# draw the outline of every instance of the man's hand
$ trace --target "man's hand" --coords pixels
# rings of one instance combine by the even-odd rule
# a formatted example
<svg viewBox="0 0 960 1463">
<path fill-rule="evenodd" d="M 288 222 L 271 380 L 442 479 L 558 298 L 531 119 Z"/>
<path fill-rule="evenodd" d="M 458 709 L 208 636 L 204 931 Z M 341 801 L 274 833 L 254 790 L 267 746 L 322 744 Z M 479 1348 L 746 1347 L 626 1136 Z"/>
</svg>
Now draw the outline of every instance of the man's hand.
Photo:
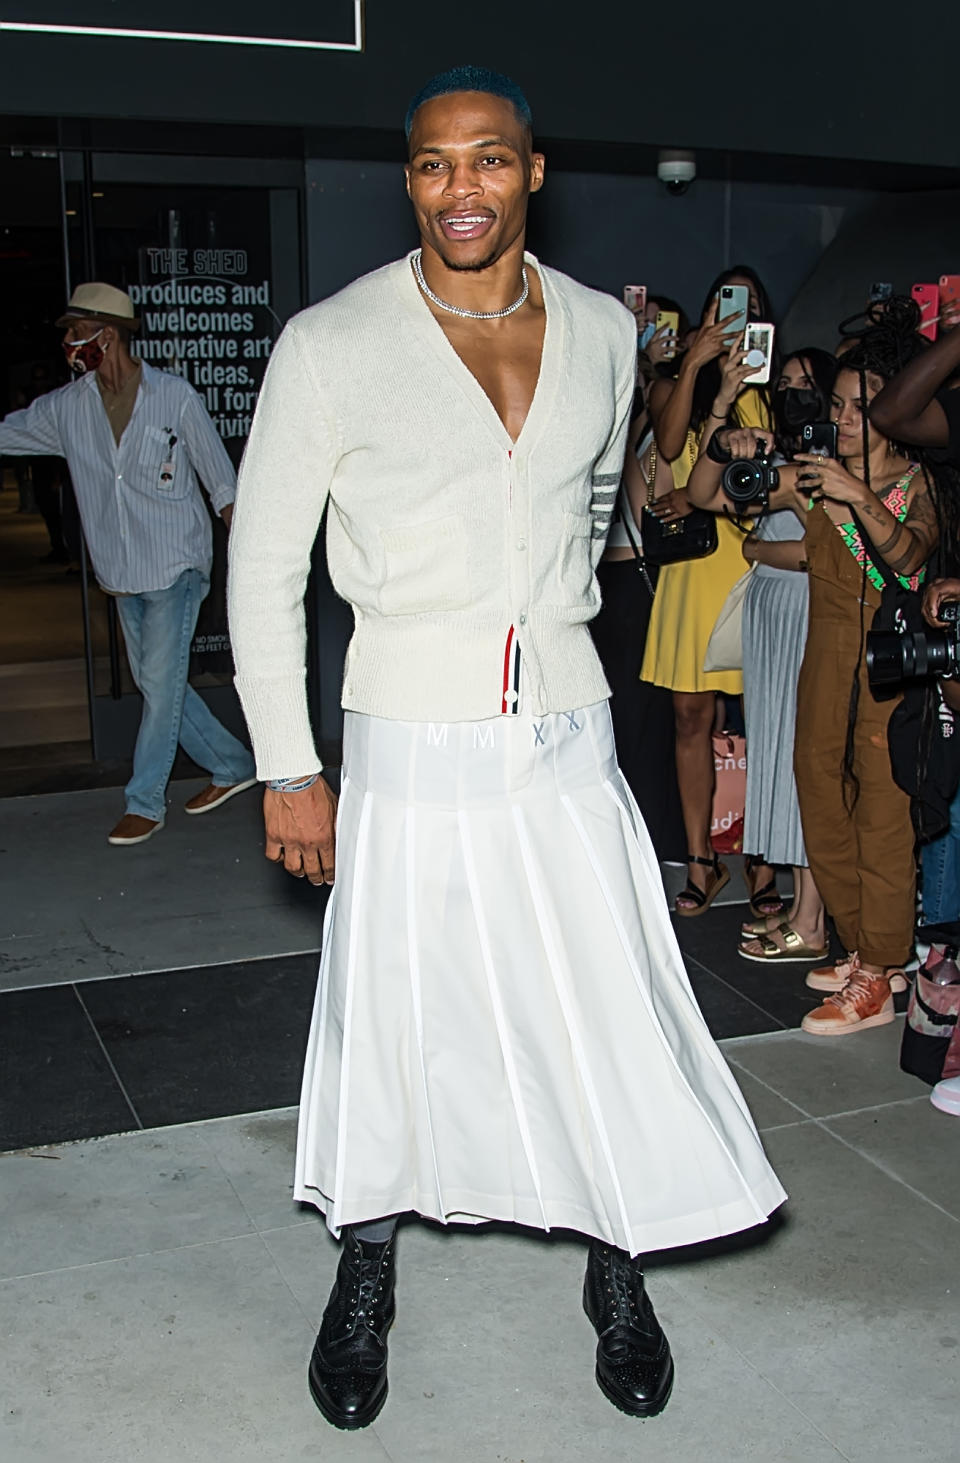
<svg viewBox="0 0 960 1463">
<path fill-rule="evenodd" d="M 937 628 L 946 628 L 946 623 L 939 618 L 940 608 L 944 602 L 960 601 L 960 579 L 950 578 L 940 578 L 928 585 L 924 594 L 922 606 L 923 615 L 929 624 Z"/>
<path fill-rule="evenodd" d="M 266 834 L 265 855 L 269 860 L 283 864 L 286 870 L 298 878 L 306 877 L 312 885 L 333 884 L 335 873 L 335 832 L 337 796 L 321 775 L 312 786 L 297 792 L 285 793 L 266 789 L 264 795 L 264 817 Z"/>
<path fill-rule="evenodd" d="M 229 532 L 231 524 L 234 505 L 230 503 L 220 510 L 220 516 Z"/>
</svg>

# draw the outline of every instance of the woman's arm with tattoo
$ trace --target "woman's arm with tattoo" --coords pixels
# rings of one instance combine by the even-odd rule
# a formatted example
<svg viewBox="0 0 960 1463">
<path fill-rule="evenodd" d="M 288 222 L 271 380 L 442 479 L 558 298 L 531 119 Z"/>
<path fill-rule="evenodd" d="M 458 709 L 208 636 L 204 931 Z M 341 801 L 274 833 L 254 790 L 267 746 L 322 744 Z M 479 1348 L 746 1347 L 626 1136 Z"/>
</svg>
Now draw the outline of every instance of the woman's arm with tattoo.
<svg viewBox="0 0 960 1463">
<path fill-rule="evenodd" d="M 936 511 L 925 484 L 914 492 L 904 521 L 898 521 L 881 500 L 873 495 L 858 505 L 858 511 L 877 552 L 895 573 L 908 576 L 916 573 L 925 564 L 937 542 L 938 530 Z"/>
</svg>

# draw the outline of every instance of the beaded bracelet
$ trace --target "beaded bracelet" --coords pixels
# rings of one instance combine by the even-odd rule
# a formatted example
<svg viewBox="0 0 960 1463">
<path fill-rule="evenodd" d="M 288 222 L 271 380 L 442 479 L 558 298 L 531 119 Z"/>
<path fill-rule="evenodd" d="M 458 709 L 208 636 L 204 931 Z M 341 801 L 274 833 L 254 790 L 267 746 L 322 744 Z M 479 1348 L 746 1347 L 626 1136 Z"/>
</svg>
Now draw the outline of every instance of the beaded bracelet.
<svg viewBox="0 0 960 1463">
<path fill-rule="evenodd" d="M 314 773 L 305 778 L 288 778 L 272 779 L 267 781 L 267 787 L 271 790 L 277 792 L 298 792 L 307 789 L 316 783 L 320 774 Z"/>
</svg>

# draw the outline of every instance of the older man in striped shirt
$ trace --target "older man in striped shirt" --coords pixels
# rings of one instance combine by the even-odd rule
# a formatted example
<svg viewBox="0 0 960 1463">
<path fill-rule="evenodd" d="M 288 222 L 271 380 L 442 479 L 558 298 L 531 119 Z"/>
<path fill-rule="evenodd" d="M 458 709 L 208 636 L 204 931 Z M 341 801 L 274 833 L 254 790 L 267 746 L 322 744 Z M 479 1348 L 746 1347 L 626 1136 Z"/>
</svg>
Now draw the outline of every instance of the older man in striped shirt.
<svg viewBox="0 0 960 1463">
<path fill-rule="evenodd" d="M 66 330 L 64 349 L 78 380 L 7 416 L 0 426 L 0 455 L 54 455 L 67 458 L 90 555 L 101 588 L 116 599 L 131 671 L 145 701 L 123 817 L 109 835 L 109 843 L 120 846 L 144 842 L 164 825 L 167 786 L 178 742 L 193 760 L 210 772 L 211 783 L 185 805 L 188 814 L 206 813 L 255 782 L 253 757 L 219 722 L 188 683 L 189 650 L 201 604 L 209 589 L 213 534 L 198 479 L 202 480 L 215 510 L 229 527 L 236 487 L 235 471 L 197 392 L 181 377 L 157 370 L 130 355 L 130 338 L 139 325 L 128 294 L 103 283 L 79 285 L 58 325 Z"/>
</svg>

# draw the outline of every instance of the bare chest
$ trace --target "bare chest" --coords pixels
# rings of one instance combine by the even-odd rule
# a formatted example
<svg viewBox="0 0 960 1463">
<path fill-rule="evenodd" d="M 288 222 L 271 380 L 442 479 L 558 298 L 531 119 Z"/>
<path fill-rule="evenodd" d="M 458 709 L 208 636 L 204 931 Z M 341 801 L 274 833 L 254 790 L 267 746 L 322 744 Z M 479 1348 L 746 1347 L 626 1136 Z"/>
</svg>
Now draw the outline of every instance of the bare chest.
<svg viewBox="0 0 960 1463">
<path fill-rule="evenodd" d="M 539 379 L 545 329 L 545 313 L 541 308 L 519 318 L 489 324 L 454 320 L 440 322 L 451 345 L 490 401 L 511 439 L 517 441 L 529 412 Z"/>
</svg>

